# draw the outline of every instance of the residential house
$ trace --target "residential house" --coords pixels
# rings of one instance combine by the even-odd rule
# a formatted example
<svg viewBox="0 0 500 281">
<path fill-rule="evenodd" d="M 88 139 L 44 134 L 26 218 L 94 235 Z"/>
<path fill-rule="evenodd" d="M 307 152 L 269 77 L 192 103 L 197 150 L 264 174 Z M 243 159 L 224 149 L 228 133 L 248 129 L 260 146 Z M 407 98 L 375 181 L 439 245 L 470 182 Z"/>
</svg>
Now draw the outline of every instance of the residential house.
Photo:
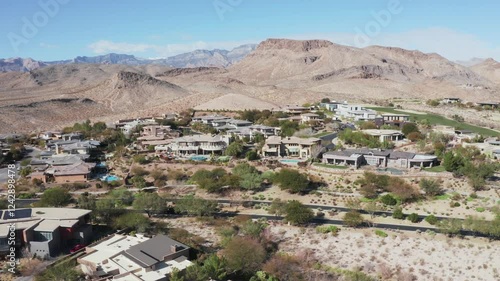
<svg viewBox="0 0 500 281">
<path fill-rule="evenodd" d="M 500 103 L 496 102 L 477 102 L 479 103 L 475 103 L 479 106 L 484 108 L 488 107 L 486 108 L 493 108 L 491 109 L 499 108 Z"/>
<path fill-rule="evenodd" d="M 114 280 L 161 281 L 168 280 L 171 272 L 175 269 L 181 271 L 193 264 L 189 260 L 189 247 L 164 235 L 158 235 L 152 238 L 145 237 L 140 235 L 132 236 L 126 236 L 117 234 L 105 240 L 90 246 L 86 247 L 86 254 L 76 260 L 85 274 L 90 276 L 110 280 Z"/>
<path fill-rule="evenodd" d="M 404 136 L 401 131 L 397 130 L 383 129 L 369 129 L 365 130 L 362 130 L 362 132 L 368 135 L 378 138 L 380 142 L 389 141 L 396 141 L 401 140 L 405 137 Z"/>
<path fill-rule="evenodd" d="M 253 126 L 243 127 L 238 129 L 234 129 L 226 131 L 226 134 L 230 136 L 236 136 L 240 138 L 248 138 L 252 141 L 256 135 L 261 135 L 265 138 L 269 137 L 267 136 L 277 135 L 279 134 L 280 128 L 271 127 L 260 125 L 251 125 Z"/>
<path fill-rule="evenodd" d="M 317 122 L 322 121 L 322 120 L 318 114 L 312 113 L 305 113 L 300 115 L 301 119 L 301 123 Z"/>
<path fill-rule="evenodd" d="M 191 119 L 191 122 L 195 123 L 196 122 L 205 124 L 210 125 L 214 124 L 212 123 L 222 122 L 226 120 L 233 119 L 231 118 L 226 116 L 218 115 L 208 115 L 204 116 L 196 116 Z"/>
<path fill-rule="evenodd" d="M 334 151 L 324 153 L 322 159 L 323 163 L 328 164 L 350 166 L 357 168 L 363 165 L 367 165 L 379 167 L 406 168 L 419 167 L 431 167 L 437 163 L 437 157 L 433 155 L 421 155 L 409 152 L 405 152 L 390 150 L 360 149 L 348 149 L 344 150 Z"/>
<path fill-rule="evenodd" d="M 278 110 L 292 115 L 301 115 L 301 114 L 309 112 L 311 109 L 310 107 L 306 107 L 294 105 L 288 105 Z"/>
<path fill-rule="evenodd" d="M 329 111 L 336 111 L 339 105 L 343 103 L 332 101 L 331 102 L 325 103 L 320 103 L 320 107 L 323 108 L 327 109 Z"/>
<path fill-rule="evenodd" d="M 44 173 L 46 175 L 50 178 L 52 177 L 55 183 L 62 183 L 83 182 L 88 181 L 96 165 L 95 163 L 80 162 L 71 165 L 52 167 L 48 168 Z"/>
<path fill-rule="evenodd" d="M 498 157 L 498 153 L 500 150 L 500 141 L 497 140 L 492 138 L 493 139 L 488 139 L 481 143 L 472 143 L 464 142 L 462 145 L 465 147 L 471 147 L 469 146 L 475 147 L 483 154 L 493 159 L 499 159 Z"/>
<path fill-rule="evenodd" d="M 69 249 L 77 244 L 85 245 L 89 243 L 92 235 L 92 227 L 89 223 L 91 210 L 64 208 L 26 208 L 28 209 L 4 210 L 0 210 L 0 254 L 4 255 L 9 251 L 8 238 L 10 235 L 11 226 L 14 225 L 15 231 L 15 245 L 17 249 L 26 247 L 32 255 L 43 258 L 50 257 L 55 257 L 59 255 L 61 251 Z M 14 216 L 9 215 L 13 212 Z"/>
<path fill-rule="evenodd" d="M 150 125 L 142 128 L 141 136 L 137 138 L 139 145 L 144 149 L 150 146 L 165 145 L 169 144 L 172 138 L 177 138 L 180 136 L 180 132 L 176 130 L 172 130 L 170 126 L 158 125 Z"/>
<path fill-rule="evenodd" d="M 376 111 L 368 109 L 365 109 L 363 106 L 359 105 L 353 105 L 345 103 L 341 103 L 343 104 L 339 104 L 336 110 L 336 114 L 347 118 L 352 118 L 357 121 L 373 120 L 375 119 L 377 115 Z"/>
<path fill-rule="evenodd" d="M 230 118 L 232 119 L 226 119 L 213 121 L 210 125 L 219 131 L 224 130 L 230 130 L 243 128 L 248 127 L 252 125 L 252 122 L 245 120 L 234 119 Z"/>
<path fill-rule="evenodd" d="M 321 139 L 317 138 L 310 138 L 288 137 L 271 136 L 266 139 L 265 144 L 262 149 L 262 156 L 289 157 L 308 158 L 315 154 L 314 148 L 321 148 Z"/>
<path fill-rule="evenodd" d="M 249 129 L 255 132 L 259 132 L 266 136 L 266 137 L 268 136 L 279 135 L 279 134 L 281 130 L 279 127 L 273 127 L 261 125 L 253 125 L 249 127 Z"/>
<path fill-rule="evenodd" d="M 157 124 L 156 120 L 152 117 L 143 117 L 145 118 L 130 119 L 126 119 L 118 120 L 115 124 L 115 128 L 121 130 L 125 135 L 129 136 L 134 130 L 138 126 L 158 125 Z"/>
<path fill-rule="evenodd" d="M 159 145 L 155 147 L 155 150 L 158 154 L 163 153 L 171 153 L 176 156 L 187 155 L 193 155 L 191 154 L 200 155 L 198 154 L 207 155 L 215 154 L 218 155 L 222 155 L 229 143 L 229 137 L 216 135 L 217 136 L 207 135 L 191 135 L 178 138 L 172 139 L 170 144 L 164 145 Z"/>
<path fill-rule="evenodd" d="M 410 116 L 406 114 L 381 114 L 383 126 L 384 125 L 391 125 L 400 127 L 406 123 L 408 123 L 410 120 Z"/>
<path fill-rule="evenodd" d="M 45 131 L 47 132 L 40 133 L 38 136 L 39 139 L 46 140 L 55 140 L 62 139 L 62 135 L 61 131 Z"/>
</svg>

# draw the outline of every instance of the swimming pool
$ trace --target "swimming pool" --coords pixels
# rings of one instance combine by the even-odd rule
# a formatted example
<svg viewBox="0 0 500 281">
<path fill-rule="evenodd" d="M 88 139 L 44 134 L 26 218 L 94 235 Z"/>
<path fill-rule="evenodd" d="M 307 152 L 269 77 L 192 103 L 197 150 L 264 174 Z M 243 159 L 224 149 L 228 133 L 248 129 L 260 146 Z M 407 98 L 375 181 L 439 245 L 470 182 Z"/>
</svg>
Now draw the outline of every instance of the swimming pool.
<svg viewBox="0 0 500 281">
<path fill-rule="evenodd" d="M 114 175 L 107 175 L 102 177 L 101 176 L 101 181 L 109 182 L 121 180 L 120 179 L 118 176 Z"/>
<path fill-rule="evenodd" d="M 209 156 L 201 155 L 198 155 L 190 157 L 190 160 L 197 161 L 205 161 L 209 159 L 211 157 Z"/>
<path fill-rule="evenodd" d="M 279 163 L 288 164 L 296 165 L 300 162 L 303 162 L 303 160 L 293 159 L 282 159 L 278 161 L 281 162 Z"/>
<path fill-rule="evenodd" d="M 390 174 L 397 175 L 403 175 L 404 173 L 403 171 L 393 168 L 377 168 L 377 171 L 380 172 L 389 172 Z"/>
</svg>

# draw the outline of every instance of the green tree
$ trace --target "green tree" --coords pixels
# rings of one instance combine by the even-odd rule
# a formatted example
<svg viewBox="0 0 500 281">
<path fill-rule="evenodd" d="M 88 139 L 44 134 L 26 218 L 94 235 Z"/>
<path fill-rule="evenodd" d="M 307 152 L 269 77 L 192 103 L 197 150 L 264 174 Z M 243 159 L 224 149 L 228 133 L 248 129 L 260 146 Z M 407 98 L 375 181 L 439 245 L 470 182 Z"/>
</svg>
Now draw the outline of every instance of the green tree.
<svg viewBox="0 0 500 281">
<path fill-rule="evenodd" d="M 239 179 L 239 185 L 244 189 L 248 190 L 252 190 L 259 189 L 262 183 L 262 177 L 257 169 L 253 166 L 246 163 L 241 163 L 236 166 L 232 171 L 234 175 L 236 175 Z"/>
<path fill-rule="evenodd" d="M 253 275 L 250 279 L 250 281 L 279 281 L 279 279 L 272 276 L 268 274 L 264 271 L 257 271 L 254 276 Z M 282 280 L 286 280 L 288 279 L 284 279 Z"/>
<path fill-rule="evenodd" d="M 150 223 L 149 219 L 142 214 L 134 212 L 128 212 L 122 215 L 121 215 L 114 220 L 114 226 L 118 229 L 124 229 L 129 228 L 139 232 L 145 232 L 148 227 Z"/>
<path fill-rule="evenodd" d="M 380 199 L 382 203 L 389 206 L 393 206 L 397 204 L 397 201 L 392 195 L 388 194 L 384 194 Z"/>
<path fill-rule="evenodd" d="M 322 98 L 321 101 L 321 103 L 330 103 L 330 99 L 328 98 Z"/>
<path fill-rule="evenodd" d="M 218 204 L 214 201 L 195 197 L 192 195 L 188 195 L 176 201 L 175 210 L 180 213 L 186 213 L 190 215 L 203 216 L 211 215 L 213 213 L 217 211 Z"/>
<path fill-rule="evenodd" d="M 110 200 L 114 203 L 115 207 L 119 207 L 130 206 L 133 202 L 134 200 L 134 196 L 131 191 L 130 191 L 125 188 L 116 188 L 118 189 L 114 189 L 105 197 Z"/>
<path fill-rule="evenodd" d="M 240 156 L 243 151 L 243 146 L 242 142 L 238 141 L 235 141 L 228 145 L 225 151 L 225 155 L 230 156 L 236 157 Z"/>
<path fill-rule="evenodd" d="M 346 226 L 354 227 L 358 227 L 361 226 L 364 222 L 364 220 L 360 213 L 358 211 L 352 210 L 344 214 L 343 221 Z"/>
<path fill-rule="evenodd" d="M 415 132 L 420 132 L 417 125 L 414 123 L 405 123 L 402 128 L 402 133 L 406 136 L 408 137 L 409 134 Z"/>
<path fill-rule="evenodd" d="M 272 215 L 280 216 L 286 213 L 286 207 L 287 203 L 278 198 L 277 198 L 273 200 L 268 210 L 269 214 L 274 214 Z"/>
<path fill-rule="evenodd" d="M 291 193 L 304 193 L 308 189 L 309 183 L 307 176 L 295 170 L 284 168 L 274 175 L 273 179 L 273 183 L 278 184 L 282 190 L 287 190 Z"/>
<path fill-rule="evenodd" d="M 415 223 L 419 222 L 420 218 L 419 218 L 418 214 L 414 213 L 410 213 L 412 214 L 408 215 L 407 219 L 413 223 Z"/>
<path fill-rule="evenodd" d="M 241 177 L 240 181 L 240 185 L 243 189 L 250 190 L 256 190 L 260 188 L 262 184 L 262 177 L 260 174 L 256 173 L 250 173 L 252 174 L 247 174 Z"/>
<path fill-rule="evenodd" d="M 135 175 L 137 176 L 133 176 L 130 181 L 131 181 L 135 188 L 142 189 L 146 187 L 146 182 L 144 178 L 144 177 Z"/>
<path fill-rule="evenodd" d="M 444 192 L 439 181 L 432 179 L 423 178 L 419 183 L 420 188 L 426 193 L 426 195 L 431 197 L 434 196 L 443 194 Z"/>
<path fill-rule="evenodd" d="M 444 234 L 446 234 L 450 236 L 456 235 L 460 233 L 462 229 L 462 221 L 459 219 L 443 219 L 437 224 L 440 232 Z"/>
<path fill-rule="evenodd" d="M 253 150 L 246 152 L 246 158 L 248 161 L 252 161 L 257 160 L 260 158 L 258 153 L 256 152 L 258 151 Z"/>
<path fill-rule="evenodd" d="M 35 277 L 35 281 L 74 281 L 83 279 L 83 274 L 75 269 L 75 267 L 64 265 L 66 264 L 60 264 L 46 269 Z"/>
<path fill-rule="evenodd" d="M 203 271 L 205 276 L 206 276 L 212 280 L 225 280 L 227 275 L 226 266 L 227 268 L 227 262 L 224 257 L 220 258 L 215 254 L 210 254 L 203 262 L 202 271 Z"/>
<path fill-rule="evenodd" d="M 166 209 L 166 204 L 165 200 L 156 193 L 142 192 L 137 195 L 133 203 L 133 208 L 137 210 L 145 210 L 149 217 L 152 214 L 159 214 L 163 213 Z"/>
<path fill-rule="evenodd" d="M 281 134 L 284 137 L 288 137 L 293 136 L 295 132 L 299 129 L 299 127 L 298 123 L 291 121 L 287 120 L 280 122 Z"/>
<path fill-rule="evenodd" d="M 54 187 L 44 191 L 39 202 L 41 206 L 48 207 L 61 207 L 65 206 L 69 204 L 71 200 L 71 196 L 68 191 L 63 189 L 59 187 Z"/>
<path fill-rule="evenodd" d="M 97 209 L 96 208 L 96 203 L 97 199 L 95 195 L 87 194 L 89 193 L 84 193 L 79 196 L 77 202 L 78 207 L 82 209 L 93 210 Z"/>
<path fill-rule="evenodd" d="M 115 201 L 114 199 L 106 198 L 102 198 L 102 199 L 96 201 L 96 208 L 94 213 L 96 217 L 99 221 L 109 225 L 112 224 L 113 220 L 124 212 L 123 209 L 118 209 L 116 206 Z"/>
<path fill-rule="evenodd" d="M 168 280 L 171 281 L 184 281 L 185 279 L 181 276 L 180 272 L 177 268 L 173 268 L 172 272 L 170 273 L 169 278 Z"/>
<path fill-rule="evenodd" d="M 227 262 L 229 269 L 235 272 L 241 272 L 245 274 L 250 274 L 256 272 L 260 268 L 266 257 L 266 252 L 263 246 L 257 241 L 251 238 L 243 237 L 236 236 L 228 243 L 226 247 L 223 251 L 223 255 Z"/>
<path fill-rule="evenodd" d="M 392 217 L 396 219 L 404 219 L 405 216 L 402 210 L 402 208 L 395 208 L 393 212 Z"/>
<path fill-rule="evenodd" d="M 260 235 L 267 225 L 266 224 L 259 221 L 254 221 L 250 219 L 251 220 L 248 220 L 242 225 L 241 230 L 244 234 L 254 238 L 257 239 L 261 236 Z"/>
<path fill-rule="evenodd" d="M 239 179 L 237 176 L 230 175 L 222 168 L 216 168 L 211 171 L 204 169 L 199 170 L 191 177 L 191 181 L 196 182 L 200 188 L 204 189 L 211 193 L 220 192 L 222 191 L 224 187 L 228 186 L 229 187 L 238 185 Z"/>
<path fill-rule="evenodd" d="M 304 205 L 300 202 L 296 200 L 292 200 L 287 203 L 285 207 L 285 219 L 289 222 L 293 224 L 298 224 L 298 225 L 307 223 L 313 219 L 314 215 L 312 210 Z"/>
<path fill-rule="evenodd" d="M 433 215 L 430 215 L 426 217 L 425 220 L 427 222 L 432 225 L 434 225 L 439 222 L 438 221 L 437 217 Z"/>
</svg>

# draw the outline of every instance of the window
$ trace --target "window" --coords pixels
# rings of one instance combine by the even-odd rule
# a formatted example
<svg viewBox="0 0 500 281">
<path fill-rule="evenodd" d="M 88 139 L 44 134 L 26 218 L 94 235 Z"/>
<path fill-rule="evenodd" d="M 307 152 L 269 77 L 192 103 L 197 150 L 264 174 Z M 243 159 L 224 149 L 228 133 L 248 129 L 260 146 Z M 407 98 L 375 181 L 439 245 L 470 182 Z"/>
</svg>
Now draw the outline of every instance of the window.
<svg viewBox="0 0 500 281">
<path fill-rule="evenodd" d="M 41 232 L 35 232 L 35 241 L 49 241 L 53 239 L 53 235 L 52 232 L 45 232 L 39 231 Z"/>
</svg>

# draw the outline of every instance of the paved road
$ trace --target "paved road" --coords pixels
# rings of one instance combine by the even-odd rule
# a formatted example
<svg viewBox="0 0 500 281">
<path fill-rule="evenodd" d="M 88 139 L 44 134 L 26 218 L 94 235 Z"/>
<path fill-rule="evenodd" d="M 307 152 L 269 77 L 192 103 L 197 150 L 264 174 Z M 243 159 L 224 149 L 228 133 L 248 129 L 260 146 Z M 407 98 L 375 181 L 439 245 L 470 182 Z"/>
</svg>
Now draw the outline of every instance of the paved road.
<svg viewBox="0 0 500 281">
<path fill-rule="evenodd" d="M 41 150 L 35 147 L 27 146 L 25 146 L 26 152 L 26 156 L 22 159 L 29 159 L 35 157 L 36 157 L 40 154 Z M 8 175 L 8 168 L 1 168 L 0 171 L 0 184 L 8 183 L 7 182 L 9 178 Z M 19 161 L 15 163 L 17 172 L 16 175 L 16 180 L 19 176 L 19 171 L 17 171 L 17 168 L 21 169 L 20 168 L 20 163 Z"/>
</svg>

